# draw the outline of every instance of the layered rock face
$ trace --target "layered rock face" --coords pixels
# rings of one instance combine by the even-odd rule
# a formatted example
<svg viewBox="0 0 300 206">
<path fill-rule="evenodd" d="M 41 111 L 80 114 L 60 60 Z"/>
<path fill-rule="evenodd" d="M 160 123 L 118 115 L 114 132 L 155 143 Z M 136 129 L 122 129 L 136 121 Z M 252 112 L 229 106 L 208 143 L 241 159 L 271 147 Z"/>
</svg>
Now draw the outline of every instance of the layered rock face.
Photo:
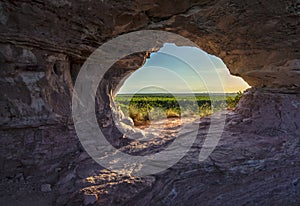
<svg viewBox="0 0 300 206">
<path fill-rule="evenodd" d="M 299 176 L 291 170 L 299 171 L 299 138 L 300 44 L 300 2 L 296 0 L 265 1 L 255 0 L 200 0 L 170 1 L 163 0 L 105 1 L 77 1 L 73 0 L 33 1 L 24 0 L 16 2 L 6 1 L 0 2 L 0 58 L 1 65 L 0 74 L 0 129 L 1 134 L 0 155 L 1 179 L 3 179 L 2 190 L 9 184 L 32 182 L 36 185 L 47 182 L 60 186 L 75 179 L 76 174 L 68 176 L 67 180 L 61 180 L 67 172 L 75 169 L 80 160 L 82 150 L 72 124 L 71 111 L 71 101 L 74 82 L 82 64 L 97 47 L 112 38 L 128 32 L 146 29 L 164 30 L 177 33 L 193 41 L 208 53 L 221 57 L 232 74 L 240 76 L 253 87 L 244 96 L 233 116 L 228 117 L 226 128 L 230 131 L 223 137 L 241 136 L 229 141 L 220 152 L 239 151 L 236 147 L 244 148 L 252 134 L 259 140 L 248 143 L 254 149 L 259 142 L 263 152 L 258 159 L 269 158 L 267 150 L 278 152 L 277 156 L 270 160 L 270 167 L 258 181 L 262 181 L 272 172 L 284 177 L 281 182 L 276 176 L 275 179 L 283 188 L 291 183 L 296 187 L 287 189 L 290 195 L 283 203 L 296 204 L 298 200 L 288 202 L 291 198 L 299 196 Z M 118 82 L 143 64 L 145 53 L 128 56 L 112 67 L 100 84 L 98 97 L 99 107 L 99 124 L 103 127 L 109 127 L 112 123 L 110 112 L 111 94 L 116 88 Z M 141 202 L 146 198 L 150 204 L 160 203 L 164 204 L 181 203 L 178 194 L 185 195 L 183 190 L 175 190 L 170 186 L 164 188 L 169 195 L 159 198 L 154 197 L 166 182 L 152 179 L 144 182 L 139 189 L 133 188 L 137 193 L 153 185 L 154 191 L 135 197 Z M 230 163 L 226 165 L 215 163 L 208 163 L 218 167 L 207 174 L 209 178 L 218 177 L 218 168 L 227 175 L 233 178 L 236 173 L 243 174 L 242 168 L 230 173 L 232 168 L 237 168 L 239 162 L 226 157 Z M 274 203 L 287 193 L 273 191 L 272 179 L 269 179 L 264 188 L 271 193 L 260 196 L 261 204 L 264 197 L 276 196 Z M 54 190 L 53 194 L 60 193 L 58 204 L 66 204 L 68 198 L 77 191 L 63 187 L 63 191 Z M 249 183 L 260 187 L 250 176 L 257 174 L 251 161 L 246 169 L 248 181 L 244 181 L 242 185 Z M 212 183 L 205 182 L 203 187 L 196 185 L 191 186 L 194 196 L 199 194 L 199 187 L 203 193 Z M 229 201 L 231 197 L 237 197 L 240 193 L 232 187 L 223 187 L 229 191 L 224 198 Z M 190 175 L 197 173 L 198 164 L 192 164 Z M 216 195 L 211 204 L 219 203 L 223 198 Z M 276 168 L 276 160 L 289 171 L 284 173 L 285 169 Z M 244 193 L 241 199 L 246 204 L 250 197 Z M 12 192 L 8 190 L 1 195 L 7 197 Z M 86 186 L 77 182 L 76 189 Z M 132 200 L 126 200 L 133 204 L 135 195 L 131 194 Z M 236 157 L 247 158 L 241 152 Z M 33 179 L 42 175 L 44 180 Z M 240 140 L 240 145 L 235 147 L 234 143 Z M 184 173 L 183 167 L 175 171 Z M 201 170 L 209 172 L 209 166 Z M 216 190 L 212 189 L 210 194 L 216 194 Z M 265 137 L 267 142 L 259 141 Z M 236 182 L 229 178 L 232 185 Z M 199 185 L 203 179 L 198 178 Z M 243 136 L 242 130 L 248 135 Z M 267 163 L 262 168 L 269 167 Z M 290 164 L 288 156 L 292 159 Z M 201 197 L 198 201 L 206 198 Z"/>
</svg>

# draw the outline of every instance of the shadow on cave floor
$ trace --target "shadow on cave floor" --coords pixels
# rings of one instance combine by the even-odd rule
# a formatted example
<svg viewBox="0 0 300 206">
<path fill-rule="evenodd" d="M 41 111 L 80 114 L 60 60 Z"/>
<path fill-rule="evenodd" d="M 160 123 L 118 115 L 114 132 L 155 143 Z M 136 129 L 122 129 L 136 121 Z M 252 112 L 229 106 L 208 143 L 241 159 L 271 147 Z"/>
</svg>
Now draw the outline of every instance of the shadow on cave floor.
<svg viewBox="0 0 300 206">
<path fill-rule="evenodd" d="M 78 152 L 72 156 L 66 157 L 68 161 L 73 160 L 60 171 L 56 171 L 59 175 L 41 176 L 38 180 L 35 176 L 29 183 L 20 179 L 18 183 L 12 182 L 0 186 L 12 196 L 0 197 L 1 201 L 9 202 L 13 205 L 67 205 L 160 205 L 180 205 L 184 202 L 188 202 L 192 205 L 197 205 L 205 200 L 205 205 L 223 205 L 227 203 L 234 205 L 248 204 L 248 205 L 272 203 L 276 205 L 289 202 L 291 206 L 299 202 L 300 184 L 299 140 L 294 134 L 282 133 L 256 133 L 244 130 L 250 122 L 234 112 L 229 111 L 220 115 L 226 115 L 226 125 L 219 143 L 217 147 L 207 160 L 199 162 L 199 152 L 208 129 L 211 117 L 206 117 L 196 121 L 183 121 L 189 125 L 197 125 L 198 134 L 197 138 L 189 152 L 177 163 L 161 173 L 140 178 L 135 176 L 118 174 L 101 167 L 84 152 Z M 47 192 L 38 192 L 41 182 L 51 182 L 51 189 Z M 169 129 L 174 132 L 178 126 L 178 121 L 170 118 Z M 47 191 L 47 186 L 43 189 Z"/>
</svg>

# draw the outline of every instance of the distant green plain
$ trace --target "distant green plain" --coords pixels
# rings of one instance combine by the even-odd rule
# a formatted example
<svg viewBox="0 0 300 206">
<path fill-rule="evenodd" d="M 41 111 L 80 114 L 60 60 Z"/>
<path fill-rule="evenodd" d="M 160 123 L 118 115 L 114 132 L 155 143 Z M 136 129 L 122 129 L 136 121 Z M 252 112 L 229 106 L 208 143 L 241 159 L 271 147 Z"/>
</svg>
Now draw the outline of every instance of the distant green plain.
<svg viewBox="0 0 300 206">
<path fill-rule="evenodd" d="M 123 112 L 125 116 L 131 117 L 133 120 L 135 125 L 137 126 L 146 124 L 153 120 L 157 120 L 165 118 L 177 118 L 187 116 L 194 116 L 198 115 L 201 117 L 207 116 L 217 111 L 229 109 L 234 109 L 242 96 L 242 91 L 237 93 L 221 94 L 210 94 L 212 95 L 204 94 L 174 94 L 176 95 L 168 94 L 160 94 L 156 93 L 144 94 L 136 94 L 132 95 L 128 94 L 119 94 L 115 97 L 115 101 Z"/>
</svg>

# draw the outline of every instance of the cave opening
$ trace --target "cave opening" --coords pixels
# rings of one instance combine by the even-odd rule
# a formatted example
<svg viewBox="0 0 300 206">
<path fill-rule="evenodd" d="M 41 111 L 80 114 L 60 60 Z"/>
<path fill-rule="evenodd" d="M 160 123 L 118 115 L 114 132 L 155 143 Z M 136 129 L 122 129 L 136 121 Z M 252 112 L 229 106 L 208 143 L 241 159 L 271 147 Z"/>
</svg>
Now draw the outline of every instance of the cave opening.
<svg viewBox="0 0 300 206">
<path fill-rule="evenodd" d="M 170 43 L 166 43 L 159 50 L 150 54 L 143 65 L 138 69 L 125 77 L 116 88 L 114 92 L 113 99 L 118 109 L 126 119 L 126 123 L 142 129 L 148 129 L 152 126 L 160 127 L 166 125 L 175 125 L 174 122 L 180 123 L 184 118 L 185 122 L 189 119 L 201 118 L 209 115 L 216 111 L 227 109 L 233 109 L 239 101 L 243 91 L 250 87 L 242 78 L 231 75 L 228 69 L 222 60 L 216 56 L 210 55 L 199 48 L 187 46 L 180 46 Z"/>
<path fill-rule="evenodd" d="M 203 124 L 203 134 L 217 143 L 226 121 L 228 99 L 234 107 L 242 93 L 236 93 L 246 89 L 250 86 L 239 77 L 231 76 L 228 69 L 221 59 L 205 52 L 193 44 L 178 43 L 160 43 L 165 41 L 161 41 L 158 45 L 154 44 L 146 50 L 136 50 L 130 53 L 123 53 L 113 60 L 109 60 L 112 56 L 107 55 L 104 62 L 111 62 L 104 73 L 96 79 L 102 79 L 97 86 L 97 91 L 95 95 L 95 118 L 101 131 L 104 141 L 114 148 L 127 154 L 140 156 L 159 153 L 169 146 L 176 145 L 178 141 L 185 141 L 190 136 L 197 138 L 198 128 Z M 91 67 L 85 67 L 93 76 L 100 66 L 91 64 Z M 220 135 L 212 135 L 216 132 Z"/>
</svg>

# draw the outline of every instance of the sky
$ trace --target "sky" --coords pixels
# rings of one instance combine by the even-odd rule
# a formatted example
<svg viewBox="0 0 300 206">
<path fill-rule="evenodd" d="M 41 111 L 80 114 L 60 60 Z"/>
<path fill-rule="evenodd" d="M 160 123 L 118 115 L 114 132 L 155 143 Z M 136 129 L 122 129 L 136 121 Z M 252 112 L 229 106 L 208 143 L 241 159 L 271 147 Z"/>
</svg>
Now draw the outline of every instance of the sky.
<svg viewBox="0 0 300 206">
<path fill-rule="evenodd" d="M 151 53 L 150 58 L 148 58 L 143 66 L 128 77 L 118 92 L 120 94 L 145 93 L 215 93 L 229 93 L 243 91 L 250 87 L 242 78 L 230 75 L 229 71 L 226 66 L 220 58 L 208 54 L 202 50 L 195 47 L 181 46 L 179 47 L 174 44 L 167 43 L 157 52 Z"/>
</svg>

